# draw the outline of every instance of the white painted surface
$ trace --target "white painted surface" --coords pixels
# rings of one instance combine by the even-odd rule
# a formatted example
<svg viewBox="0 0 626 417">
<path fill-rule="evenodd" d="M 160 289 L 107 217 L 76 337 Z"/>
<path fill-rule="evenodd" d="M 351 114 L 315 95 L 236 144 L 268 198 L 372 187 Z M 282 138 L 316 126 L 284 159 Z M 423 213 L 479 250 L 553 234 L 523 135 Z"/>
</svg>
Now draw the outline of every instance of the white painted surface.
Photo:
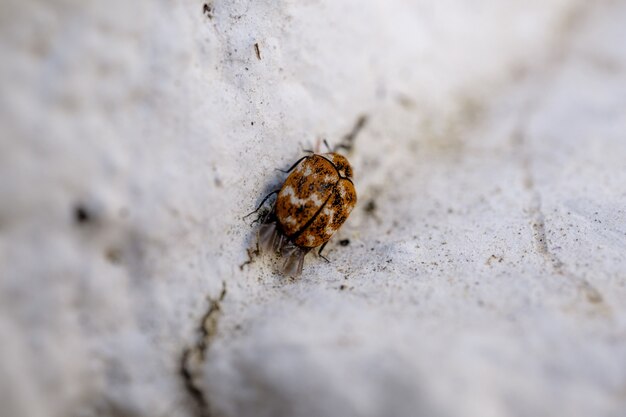
<svg viewBox="0 0 626 417">
<path fill-rule="evenodd" d="M 0 3 L 0 336 L 0 415 L 4 416 L 468 416 L 622 416 L 626 414 L 626 84 L 626 4 L 618 1 L 410 1 L 212 2 L 211 18 L 202 12 L 202 2 L 12 1 Z M 363 113 L 369 118 L 349 157 L 355 169 L 360 204 L 328 250 L 330 265 L 310 255 L 302 277 L 294 282 L 276 275 L 270 258 L 256 258 L 241 269 L 255 233 L 242 219 L 281 178 L 275 167 L 285 168 L 320 136 L 336 143 Z M 228 291 L 206 326 L 213 332 L 203 361 L 193 354 L 187 366 L 209 406 L 202 411 L 181 378 L 181 354 L 199 342 L 198 325 L 225 282 Z M 77 206 L 87 211 L 90 221 L 76 222 Z M 377 205 L 373 214 L 364 210 L 370 200 Z"/>
</svg>

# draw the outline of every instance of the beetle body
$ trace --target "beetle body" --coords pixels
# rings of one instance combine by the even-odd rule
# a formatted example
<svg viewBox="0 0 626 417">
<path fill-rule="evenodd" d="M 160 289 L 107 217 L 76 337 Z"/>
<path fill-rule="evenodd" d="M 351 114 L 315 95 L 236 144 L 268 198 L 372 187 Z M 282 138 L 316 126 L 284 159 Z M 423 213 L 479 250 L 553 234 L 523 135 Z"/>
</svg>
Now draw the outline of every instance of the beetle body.
<svg viewBox="0 0 626 417">
<path fill-rule="evenodd" d="M 325 245 L 345 221 L 356 204 L 357 198 L 352 179 L 352 168 L 345 157 L 337 153 L 308 155 L 296 164 L 278 192 L 273 208 L 264 221 L 259 231 L 259 243 L 264 250 L 278 253 L 285 258 L 282 270 L 287 275 L 299 275 L 302 270 L 304 256 L 314 248 Z"/>
</svg>

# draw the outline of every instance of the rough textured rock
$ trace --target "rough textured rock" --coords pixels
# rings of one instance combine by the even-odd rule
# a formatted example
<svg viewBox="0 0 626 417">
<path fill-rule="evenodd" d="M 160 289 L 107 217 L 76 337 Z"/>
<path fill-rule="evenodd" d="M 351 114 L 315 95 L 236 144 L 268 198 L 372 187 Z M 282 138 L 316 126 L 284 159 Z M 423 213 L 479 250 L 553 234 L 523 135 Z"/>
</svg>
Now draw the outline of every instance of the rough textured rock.
<svg viewBox="0 0 626 417">
<path fill-rule="evenodd" d="M 626 51 L 620 43 L 626 34 L 624 2 L 526 1 L 283 1 L 7 1 L 0 3 L 0 73 L 4 89 L 0 99 L 0 410 L 1 416 L 105 416 L 622 416 L 626 406 Z M 327 252 L 331 264 L 310 255 L 300 280 L 277 276 L 272 259 L 247 255 L 254 246 L 254 230 L 243 218 L 282 177 L 274 168 L 285 168 L 320 137 L 337 144 L 363 114 L 368 119 L 348 156 L 353 163 L 360 203 Z"/>
</svg>

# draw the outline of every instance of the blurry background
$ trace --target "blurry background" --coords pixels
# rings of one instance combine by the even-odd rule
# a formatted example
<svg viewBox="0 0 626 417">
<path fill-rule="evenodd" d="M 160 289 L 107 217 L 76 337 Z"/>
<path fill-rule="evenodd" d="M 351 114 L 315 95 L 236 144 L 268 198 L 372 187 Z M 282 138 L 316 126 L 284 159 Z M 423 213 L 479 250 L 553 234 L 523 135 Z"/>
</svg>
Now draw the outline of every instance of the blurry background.
<svg viewBox="0 0 626 417">
<path fill-rule="evenodd" d="M 317 416 L 626 416 L 626 3 L 622 1 L 529 0 L 155 1 L 1 0 L 0 7 L 0 409 L 1 417 L 92 416 Z M 354 167 L 360 204 L 327 248 L 331 264 L 309 255 L 302 277 L 294 281 L 276 274 L 274 259 L 254 256 L 255 228 L 242 219 L 284 176 L 274 169 L 288 167 L 320 137 L 336 143 L 348 136 L 361 116 L 366 120 L 347 155 Z"/>
</svg>

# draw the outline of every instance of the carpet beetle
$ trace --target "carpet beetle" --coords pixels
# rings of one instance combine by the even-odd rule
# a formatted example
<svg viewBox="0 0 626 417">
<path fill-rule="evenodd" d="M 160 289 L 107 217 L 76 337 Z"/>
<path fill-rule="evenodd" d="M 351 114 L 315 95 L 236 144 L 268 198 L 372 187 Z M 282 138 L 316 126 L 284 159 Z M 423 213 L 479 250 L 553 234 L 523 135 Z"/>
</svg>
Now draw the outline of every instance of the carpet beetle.
<svg viewBox="0 0 626 417">
<path fill-rule="evenodd" d="M 357 202 L 357 197 L 352 178 L 352 169 L 347 159 L 338 153 L 332 152 L 324 154 L 313 154 L 300 159 L 286 172 L 290 173 L 279 190 L 274 191 L 264 198 L 259 208 L 271 195 L 278 194 L 269 213 L 262 219 L 258 234 L 258 242 L 262 250 L 279 254 L 284 260 L 281 271 L 286 275 L 297 276 L 302 272 L 304 257 L 314 248 L 319 247 L 319 256 L 329 240 L 345 221 Z"/>
</svg>

